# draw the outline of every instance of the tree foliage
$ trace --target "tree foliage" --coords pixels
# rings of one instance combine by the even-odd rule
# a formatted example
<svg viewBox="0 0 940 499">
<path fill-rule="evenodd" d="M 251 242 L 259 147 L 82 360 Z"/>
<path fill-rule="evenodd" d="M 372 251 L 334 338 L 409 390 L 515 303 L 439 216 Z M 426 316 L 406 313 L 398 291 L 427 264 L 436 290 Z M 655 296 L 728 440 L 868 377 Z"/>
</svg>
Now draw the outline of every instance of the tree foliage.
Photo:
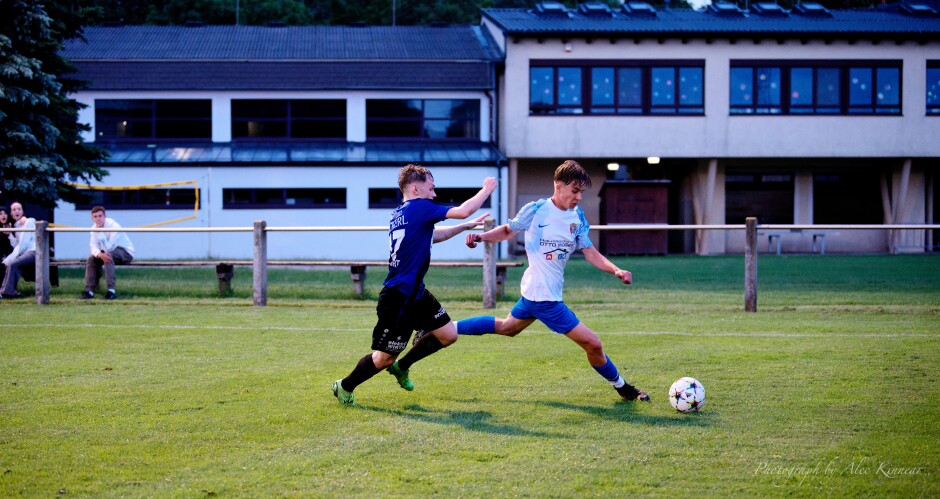
<svg viewBox="0 0 940 499">
<path fill-rule="evenodd" d="M 92 162 L 105 158 L 104 151 L 84 144 L 80 134 L 90 128 L 77 122 L 80 105 L 69 96 L 81 87 L 81 82 L 67 76 L 74 69 L 58 54 L 62 40 L 80 35 L 80 21 L 77 12 L 69 10 L 75 5 L 65 2 L 54 2 L 50 8 L 58 11 L 54 19 L 34 0 L 3 0 L 0 4 L 0 117 L 0 186 L 4 199 L 17 199 L 47 207 L 54 207 L 57 199 L 75 200 L 78 193 L 65 182 L 100 180 L 105 173 Z"/>
</svg>

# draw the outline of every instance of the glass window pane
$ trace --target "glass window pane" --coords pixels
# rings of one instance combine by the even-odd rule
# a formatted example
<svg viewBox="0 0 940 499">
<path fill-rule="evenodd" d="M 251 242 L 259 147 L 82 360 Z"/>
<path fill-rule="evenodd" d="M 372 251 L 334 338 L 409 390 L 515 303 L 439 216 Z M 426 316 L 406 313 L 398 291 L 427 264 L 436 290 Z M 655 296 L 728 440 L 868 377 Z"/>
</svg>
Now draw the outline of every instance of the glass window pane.
<svg viewBox="0 0 940 499">
<path fill-rule="evenodd" d="M 404 118 L 408 117 L 419 118 L 423 115 L 422 100 L 371 99 L 366 100 L 366 107 L 367 117 L 372 118 L 376 117 L 397 118 Z"/>
<path fill-rule="evenodd" d="M 679 68 L 680 88 L 679 105 L 700 106 L 703 104 L 703 87 L 702 83 L 703 77 L 703 68 Z"/>
<path fill-rule="evenodd" d="M 618 68 L 618 104 L 621 108 L 626 107 L 631 107 L 640 108 L 643 103 L 643 95 L 642 72 L 642 68 Z"/>
<path fill-rule="evenodd" d="M 582 72 L 580 68 L 558 68 L 558 105 L 573 105 L 577 106 L 581 105 L 582 88 L 581 75 Z"/>
<path fill-rule="evenodd" d="M 290 111 L 291 119 L 308 118 L 346 118 L 346 104 L 345 100 L 338 99 L 324 100 L 312 100 L 290 100 Z"/>
<path fill-rule="evenodd" d="M 880 106 L 887 105 L 892 106 L 896 106 L 900 104 L 900 68 L 877 68 L 876 104 Z"/>
<path fill-rule="evenodd" d="M 745 106 L 751 106 L 754 104 L 753 95 L 753 68 L 731 68 L 730 83 L 730 101 L 732 105 Z"/>
<path fill-rule="evenodd" d="M 817 103 L 821 111 L 830 112 L 838 112 L 841 103 L 839 83 L 840 68 L 818 68 L 817 73 L 817 84 L 816 88 L 817 94 Z"/>
<path fill-rule="evenodd" d="M 164 120 L 158 120 L 156 124 L 155 137 L 160 138 L 211 138 L 211 121 L 207 120 L 172 120 L 166 119 Z"/>
<path fill-rule="evenodd" d="M 542 106 L 550 106 L 554 105 L 553 68 L 530 68 L 530 104 Z"/>
<path fill-rule="evenodd" d="M 766 68 L 757 68 L 757 103 L 759 107 L 769 106 L 774 107 L 780 106 L 781 100 L 781 68 Z"/>
<path fill-rule="evenodd" d="M 346 119 L 331 120 L 293 120 L 291 123 L 291 138 L 346 138 Z"/>
<path fill-rule="evenodd" d="M 614 103 L 614 68 L 591 68 L 591 75 L 592 83 L 591 102 L 592 106 L 612 106 Z"/>
<path fill-rule="evenodd" d="M 849 68 L 849 104 L 852 106 L 870 106 L 872 103 L 872 68 Z"/>
<path fill-rule="evenodd" d="M 792 68 L 790 72 L 790 106 L 811 106 L 813 103 L 813 72 L 812 68 Z"/>
<path fill-rule="evenodd" d="M 190 118 L 211 119 L 211 101 L 207 99 L 201 100 L 156 100 L 156 115 L 157 119 L 166 118 Z"/>
<path fill-rule="evenodd" d="M 651 68 L 651 81 L 650 85 L 651 93 L 651 103 L 654 105 L 675 105 L 675 68 L 670 67 L 668 68 Z"/>
<path fill-rule="evenodd" d="M 940 106 L 940 68 L 928 68 L 927 70 L 926 101 L 928 106 Z"/>
<path fill-rule="evenodd" d="M 238 119 L 278 118 L 286 119 L 287 115 L 287 100 L 262 100 L 232 100 L 231 104 L 232 108 L 232 119 Z"/>
</svg>

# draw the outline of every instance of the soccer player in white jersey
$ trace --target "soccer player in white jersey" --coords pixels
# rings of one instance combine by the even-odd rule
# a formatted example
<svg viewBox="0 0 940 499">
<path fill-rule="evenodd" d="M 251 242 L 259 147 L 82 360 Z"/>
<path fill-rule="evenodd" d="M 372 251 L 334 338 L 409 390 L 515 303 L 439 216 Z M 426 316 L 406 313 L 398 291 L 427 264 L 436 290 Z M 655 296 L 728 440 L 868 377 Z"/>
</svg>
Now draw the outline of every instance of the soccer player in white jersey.
<svg viewBox="0 0 940 499">
<path fill-rule="evenodd" d="M 625 284 L 632 284 L 632 273 L 619 268 L 599 252 L 588 237 L 589 225 L 579 204 L 584 190 L 592 184 L 585 169 L 575 161 L 567 160 L 556 169 L 554 176 L 554 191 L 551 198 L 528 203 L 508 223 L 481 234 L 472 232 L 466 236 L 466 244 L 473 249 L 480 242 L 500 242 L 511 238 L 520 231 L 525 231 L 525 247 L 529 263 L 521 281 L 521 298 L 505 319 L 483 316 L 466 319 L 456 322 L 459 335 L 499 334 L 513 337 L 538 319 L 556 333 L 565 335 L 585 350 L 589 364 L 613 386 L 623 399 L 649 401 L 648 394 L 625 382 L 614 364 L 606 354 L 597 335 L 576 317 L 563 301 L 564 267 L 572 254 L 579 248 L 587 261 L 600 270 L 615 276 Z"/>
</svg>

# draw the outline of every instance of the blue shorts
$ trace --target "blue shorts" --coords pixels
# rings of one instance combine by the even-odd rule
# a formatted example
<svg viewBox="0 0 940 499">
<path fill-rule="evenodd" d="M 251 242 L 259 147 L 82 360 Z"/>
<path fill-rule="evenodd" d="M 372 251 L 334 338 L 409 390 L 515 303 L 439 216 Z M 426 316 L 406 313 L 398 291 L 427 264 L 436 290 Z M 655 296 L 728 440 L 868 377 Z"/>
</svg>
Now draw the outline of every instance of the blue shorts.
<svg viewBox="0 0 940 499">
<path fill-rule="evenodd" d="M 523 297 L 517 303 L 511 311 L 511 315 L 516 318 L 522 320 L 534 318 L 544 323 L 548 328 L 557 333 L 562 334 L 566 334 L 575 328 L 581 322 L 574 313 L 561 301 L 534 301 L 528 300 Z"/>
</svg>

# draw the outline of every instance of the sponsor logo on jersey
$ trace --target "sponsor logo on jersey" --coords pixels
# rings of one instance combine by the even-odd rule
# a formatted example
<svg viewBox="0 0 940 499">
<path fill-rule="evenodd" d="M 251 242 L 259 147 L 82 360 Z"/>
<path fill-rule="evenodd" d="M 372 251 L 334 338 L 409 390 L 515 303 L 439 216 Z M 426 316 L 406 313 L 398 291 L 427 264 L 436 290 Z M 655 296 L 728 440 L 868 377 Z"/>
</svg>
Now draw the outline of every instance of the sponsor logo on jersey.
<svg viewBox="0 0 940 499">
<path fill-rule="evenodd" d="M 568 253 L 565 249 L 558 248 L 545 253 L 545 259 L 550 261 L 553 260 L 562 260 L 567 259 Z"/>
</svg>

